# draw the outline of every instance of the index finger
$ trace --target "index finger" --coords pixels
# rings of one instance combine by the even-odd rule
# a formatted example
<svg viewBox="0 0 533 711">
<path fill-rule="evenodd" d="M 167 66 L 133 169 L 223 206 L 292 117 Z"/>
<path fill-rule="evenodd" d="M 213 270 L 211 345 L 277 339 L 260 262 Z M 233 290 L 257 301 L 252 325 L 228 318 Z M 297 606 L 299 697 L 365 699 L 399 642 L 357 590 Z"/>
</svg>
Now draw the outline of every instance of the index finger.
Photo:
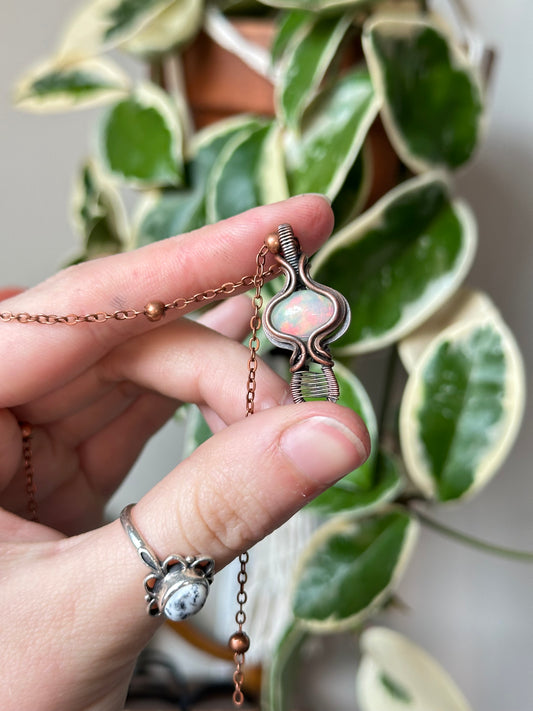
<svg viewBox="0 0 533 711">
<path fill-rule="evenodd" d="M 0 311 L 59 314 L 109 312 L 131 309 L 142 310 L 147 302 L 157 300 L 168 303 L 179 297 L 186 297 L 254 273 L 256 255 L 266 236 L 284 222 L 290 222 L 306 253 L 313 253 L 330 234 L 334 222 L 328 201 L 319 195 L 303 195 L 279 203 L 257 208 L 219 223 L 129 252 L 70 267 L 41 284 L 2 304 Z M 118 343 L 154 326 L 144 317 L 129 321 L 111 321 L 101 324 L 80 324 L 70 328 L 65 325 L 44 326 L 39 324 L 0 323 L 4 373 L 24 376 L 3 378 L 0 384 L 0 407 L 10 407 L 27 402 L 74 378 Z"/>
</svg>

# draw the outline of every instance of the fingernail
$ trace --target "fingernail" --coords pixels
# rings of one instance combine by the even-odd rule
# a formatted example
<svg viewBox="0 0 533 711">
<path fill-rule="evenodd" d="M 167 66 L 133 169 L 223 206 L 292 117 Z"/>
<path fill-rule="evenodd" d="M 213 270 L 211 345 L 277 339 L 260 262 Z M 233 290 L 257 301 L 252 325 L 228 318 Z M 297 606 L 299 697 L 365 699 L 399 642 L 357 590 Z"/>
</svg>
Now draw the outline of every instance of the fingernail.
<svg viewBox="0 0 533 711">
<path fill-rule="evenodd" d="M 344 424 L 334 419 L 320 416 L 316 416 L 290 427 L 282 436 L 280 446 L 287 456 L 300 471 L 311 479 L 326 483 L 333 483 L 361 465 L 367 458 L 369 453 L 364 443 L 349 429 Z"/>
</svg>

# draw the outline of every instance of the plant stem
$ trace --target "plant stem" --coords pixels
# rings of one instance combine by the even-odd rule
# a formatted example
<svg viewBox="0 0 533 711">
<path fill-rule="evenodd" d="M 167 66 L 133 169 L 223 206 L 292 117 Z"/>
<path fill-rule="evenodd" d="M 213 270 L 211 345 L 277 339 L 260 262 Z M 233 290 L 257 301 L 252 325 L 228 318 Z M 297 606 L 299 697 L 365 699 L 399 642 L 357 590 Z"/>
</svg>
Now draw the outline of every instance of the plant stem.
<svg viewBox="0 0 533 711">
<path fill-rule="evenodd" d="M 391 346 L 387 362 L 385 374 L 385 380 L 379 415 L 378 426 L 378 433 L 381 442 L 383 440 L 389 409 L 391 395 L 395 379 L 396 372 L 396 368 L 398 361 L 397 351 L 395 346 Z"/>
<path fill-rule="evenodd" d="M 413 507 L 413 510 L 422 523 L 428 527 L 446 536 L 469 546 L 485 552 L 507 558 L 525 562 L 533 563 L 533 552 L 524 551 L 520 551 L 492 544 L 477 538 L 452 529 L 420 512 L 417 508 Z"/>
<path fill-rule="evenodd" d="M 149 70 L 150 80 L 155 84 L 167 92 L 167 84 L 166 80 L 165 71 L 164 60 L 160 59 L 155 59 L 149 63 Z"/>
</svg>

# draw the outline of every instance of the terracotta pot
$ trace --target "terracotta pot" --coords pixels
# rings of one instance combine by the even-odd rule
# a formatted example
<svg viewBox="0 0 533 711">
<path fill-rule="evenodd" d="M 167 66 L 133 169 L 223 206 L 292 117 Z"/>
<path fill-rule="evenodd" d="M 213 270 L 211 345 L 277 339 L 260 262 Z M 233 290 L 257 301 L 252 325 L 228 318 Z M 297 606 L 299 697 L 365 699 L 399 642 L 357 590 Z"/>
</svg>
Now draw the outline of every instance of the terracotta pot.
<svg viewBox="0 0 533 711">
<path fill-rule="evenodd" d="M 183 62 L 186 91 L 196 127 L 200 128 L 238 113 L 250 113 L 268 116 L 274 116 L 273 86 L 269 81 L 255 72 L 232 53 L 222 48 L 202 33 L 184 53 Z M 373 179 L 366 208 L 397 184 L 400 164 L 379 119 L 370 130 L 369 138 L 373 159 Z M 269 20 L 249 18 L 233 20 L 234 27 L 246 39 L 266 49 L 270 47 L 276 31 L 275 23 Z M 360 42 L 348 42 L 343 53 L 342 66 L 347 67 L 360 63 L 363 58 Z"/>
<path fill-rule="evenodd" d="M 251 113 L 274 116 L 273 88 L 272 84 L 249 67 L 237 57 L 215 43 L 205 34 L 201 33 L 195 41 L 184 53 L 183 61 L 186 91 L 196 127 L 200 128 L 219 120 L 240 113 Z M 235 29 L 246 39 L 264 48 L 270 47 L 276 29 L 273 22 L 256 19 L 240 19 L 233 22 Z"/>
</svg>

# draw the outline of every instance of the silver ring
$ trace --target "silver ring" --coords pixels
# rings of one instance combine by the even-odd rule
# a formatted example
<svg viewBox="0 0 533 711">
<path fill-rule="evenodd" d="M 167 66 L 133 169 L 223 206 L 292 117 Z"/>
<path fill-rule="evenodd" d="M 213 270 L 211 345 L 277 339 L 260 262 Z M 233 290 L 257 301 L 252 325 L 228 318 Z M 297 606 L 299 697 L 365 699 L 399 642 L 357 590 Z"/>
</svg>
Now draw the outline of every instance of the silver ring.
<svg viewBox="0 0 533 711">
<path fill-rule="evenodd" d="M 200 611 L 205 604 L 214 575 L 214 560 L 206 556 L 189 556 L 171 555 L 161 562 L 133 524 L 130 514 L 135 504 L 129 504 L 121 512 L 120 521 L 129 539 L 137 551 L 142 561 L 152 572 L 143 580 L 146 593 L 147 611 L 150 616 L 159 616 L 163 614 L 172 621 L 184 620 Z"/>
</svg>

